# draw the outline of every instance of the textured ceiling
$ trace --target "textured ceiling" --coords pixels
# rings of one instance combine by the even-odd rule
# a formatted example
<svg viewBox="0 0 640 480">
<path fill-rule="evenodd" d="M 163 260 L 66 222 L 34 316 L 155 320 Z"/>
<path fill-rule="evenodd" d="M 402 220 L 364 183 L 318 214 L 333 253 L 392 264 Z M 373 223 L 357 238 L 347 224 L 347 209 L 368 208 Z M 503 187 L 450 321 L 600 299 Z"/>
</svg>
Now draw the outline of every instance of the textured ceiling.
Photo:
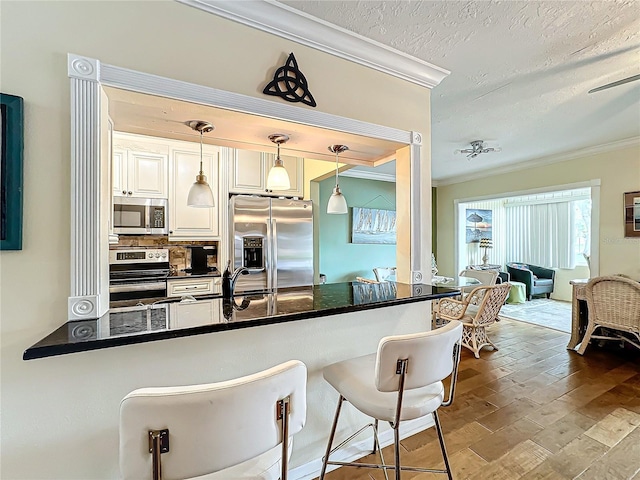
<svg viewBox="0 0 640 480">
<path fill-rule="evenodd" d="M 640 81 L 627 84 L 592 94 L 586 92 L 592 88 L 640 73 L 640 1 L 501 1 L 285 1 L 281 3 L 449 70 L 451 75 L 432 91 L 432 175 L 436 180 L 462 174 L 494 169 L 499 166 L 564 153 L 617 141 L 640 135 Z M 489 146 L 501 146 L 502 152 L 483 154 L 469 161 L 464 154 L 454 154 L 454 150 L 467 148 L 470 141 L 482 139 Z"/>
</svg>

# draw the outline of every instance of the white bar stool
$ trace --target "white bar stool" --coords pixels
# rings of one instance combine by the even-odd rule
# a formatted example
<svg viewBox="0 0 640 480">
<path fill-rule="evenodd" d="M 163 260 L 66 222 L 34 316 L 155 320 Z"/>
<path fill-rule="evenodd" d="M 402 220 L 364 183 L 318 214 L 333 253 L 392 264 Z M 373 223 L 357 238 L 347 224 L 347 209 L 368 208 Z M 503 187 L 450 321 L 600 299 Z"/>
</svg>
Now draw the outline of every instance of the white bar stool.
<svg viewBox="0 0 640 480">
<path fill-rule="evenodd" d="M 199 385 L 135 389 L 122 400 L 120 408 L 120 470 L 123 479 L 139 480 L 182 479 L 207 475 L 206 480 L 259 479 L 286 479 L 292 437 L 302 429 L 306 420 L 306 392 L 307 368 L 301 361 L 289 361 L 257 373 L 228 381 Z"/>
<path fill-rule="evenodd" d="M 324 479 L 328 465 L 334 465 L 383 469 L 384 475 L 388 479 L 387 470 L 395 470 L 395 480 L 401 480 L 401 470 L 437 473 L 445 473 L 452 479 L 447 453 L 437 411 L 440 406 L 449 406 L 453 402 L 460 354 L 460 344 L 463 327 L 460 321 L 452 321 L 440 329 L 421 333 L 385 337 L 380 341 L 377 353 L 343 361 L 327 366 L 323 371 L 324 379 L 335 388 L 340 395 L 323 462 L 320 479 Z M 400 460 L 400 446 L 399 427 L 401 422 L 422 417 L 432 413 L 438 435 L 446 470 L 440 470 L 402 466 Z M 379 451 L 381 463 L 376 464 L 330 461 L 329 456 L 352 440 L 357 434 L 372 426 L 374 435 L 374 452 Z M 349 401 L 355 408 L 374 419 L 373 423 L 366 425 L 333 449 L 332 446 L 343 401 Z M 378 438 L 378 424 L 380 420 L 389 422 L 394 432 L 395 465 L 385 465 Z M 445 392 L 442 381 L 450 376 L 451 381 L 447 400 L 443 399 Z"/>
</svg>

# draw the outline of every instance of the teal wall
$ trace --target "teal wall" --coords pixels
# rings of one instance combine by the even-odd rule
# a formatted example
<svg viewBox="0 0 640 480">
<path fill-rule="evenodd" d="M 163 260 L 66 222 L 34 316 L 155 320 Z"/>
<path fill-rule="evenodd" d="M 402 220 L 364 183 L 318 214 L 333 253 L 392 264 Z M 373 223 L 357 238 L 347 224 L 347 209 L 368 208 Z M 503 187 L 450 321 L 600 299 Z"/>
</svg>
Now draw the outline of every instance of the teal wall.
<svg viewBox="0 0 640 480">
<path fill-rule="evenodd" d="M 340 177 L 340 187 L 347 200 L 349 210 L 347 215 L 330 215 L 326 213 L 326 206 L 335 184 L 335 178 L 329 178 L 319 183 L 319 226 L 318 231 L 320 273 L 327 275 L 327 283 L 353 281 L 357 276 L 375 279 L 372 268 L 378 267 L 396 266 L 396 245 L 351 244 L 352 207 L 362 207 L 395 210 L 395 183 L 346 177 Z"/>
</svg>

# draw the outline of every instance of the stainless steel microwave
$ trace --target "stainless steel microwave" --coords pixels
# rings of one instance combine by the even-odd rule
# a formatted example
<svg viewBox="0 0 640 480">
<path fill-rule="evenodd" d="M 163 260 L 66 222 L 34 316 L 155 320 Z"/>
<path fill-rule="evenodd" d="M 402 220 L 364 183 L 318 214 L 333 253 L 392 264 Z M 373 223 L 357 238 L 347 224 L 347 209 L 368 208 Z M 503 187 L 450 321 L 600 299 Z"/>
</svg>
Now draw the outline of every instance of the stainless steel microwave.
<svg viewBox="0 0 640 480">
<path fill-rule="evenodd" d="M 167 213 L 168 211 L 168 199 L 123 197 L 114 196 L 113 213 L 114 233 L 119 234 L 129 234 L 140 235 L 145 234 L 164 235 L 168 235 L 169 230 Z"/>
</svg>

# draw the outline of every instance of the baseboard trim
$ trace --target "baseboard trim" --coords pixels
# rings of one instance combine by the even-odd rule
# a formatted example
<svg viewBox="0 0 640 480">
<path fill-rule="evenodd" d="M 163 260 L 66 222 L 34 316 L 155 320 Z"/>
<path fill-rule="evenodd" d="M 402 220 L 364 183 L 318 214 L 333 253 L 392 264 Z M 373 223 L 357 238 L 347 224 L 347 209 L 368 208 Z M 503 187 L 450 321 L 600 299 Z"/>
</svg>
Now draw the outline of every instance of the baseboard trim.
<svg viewBox="0 0 640 480">
<path fill-rule="evenodd" d="M 366 439 L 352 444 L 334 453 L 331 457 L 332 460 L 346 462 L 351 462 L 359 459 L 371 453 L 373 438 L 372 435 Z M 292 480 L 311 480 L 319 476 L 322 466 L 322 458 L 311 461 L 289 471 L 289 478 Z M 432 416 L 428 415 L 427 416 L 414 420 L 402 423 L 400 427 L 400 435 L 401 439 L 406 438 L 435 425 Z M 380 443 L 383 448 L 393 443 L 393 431 L 390 429 L 380 433 L 379 437 Z M 327 471 L 335 470 L 340 467 L 329 465 Z"/>
</svg>

